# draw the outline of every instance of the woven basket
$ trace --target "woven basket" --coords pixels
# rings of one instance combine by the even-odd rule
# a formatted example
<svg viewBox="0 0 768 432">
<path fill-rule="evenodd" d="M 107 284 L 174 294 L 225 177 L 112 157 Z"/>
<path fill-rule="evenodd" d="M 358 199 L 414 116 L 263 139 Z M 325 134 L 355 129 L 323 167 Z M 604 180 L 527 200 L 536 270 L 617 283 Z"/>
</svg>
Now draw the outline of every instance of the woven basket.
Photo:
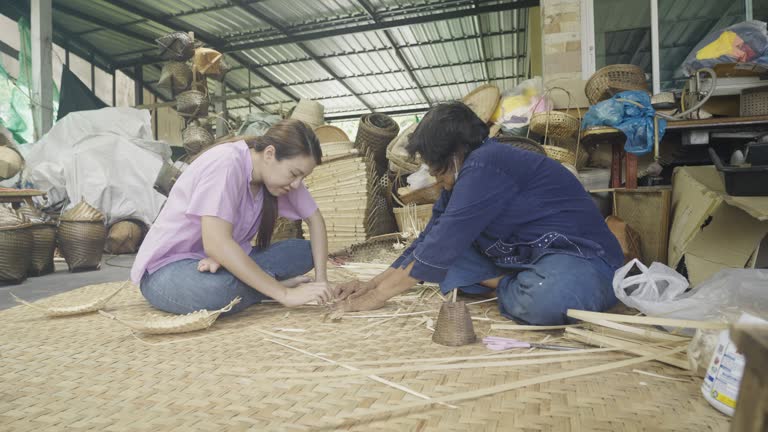
<svg viewBox="0 0 768 432">
<path fill-rule="evenodd" d="M 359 149 L 364 155 L 372 157 L 374 161 L 377 175 L 382 175 L 387 169 L 387 164 L 386 151 L 388 144 L 399 134 L 399 126 L 392 118 L 385 114 L 377 113 L 363 115 L 360 120 L 357 134 L 355 140 L 355 148 Z"/>
<path fill-rule="evenodd" d="M 203 126 L 201 122 L 193 119 L 182 132 L 182 140 L 183 146 L 189 155 L 195 155 L 214 143 L 214 137 L 207 127 Z"/>
<path fill-rule="evenodd" d="M 298 103 L 294 108 L 290 118 L 302 121 L 314 128 L 323 125 L 324 121 L 324 106 L 318 102 L 307 99 L 300 99 Z"/>
<path fill-rule="evenodd" d="M 190 86 L 192 82 L 192 70 L 188 64 L 181 62 L 172 61 L 165 64 L 162 69 L 158 82 L 158 86 L 160 86 L 171 89 L 177 92 L 181 92 L 187 90 Z"/>
<path fill-rule="evenodd" d="M 0 147 L 0 180 L 12 178 L 24 167 L 24 161 L 20 154 L 11 147 Z"/>
<path fill-rule="evenodd" d="M 473 110 L 478 117 L 485 123 L 489 121 L 496 109 L 500 99 L 500 92 L 497 87 L 489 84 L 484 84 L 470 92 L 462 98 L 462 102 Z"/>
<path fill-rule="evenodd" d="M 188 33 L 180 32 L 173 32 L 156 39 L 158 45 L 160 57 L 167 60 L 185 61 L 191 58 L 194 53 L 194 40 Z"/>
<path fill-rule="evenodd" d="M 147 227 L 143 222 L 136 220 L 122 220 L 111 225 L 108 232 L 105 244 L 104 251 L 111 254 L 132 254 L 138 252 L 141 243 L 147 231 Z"/>
<path fill-rule="evenodd" d="M 197 118 L 208 116 L 209 102 L 207 94 L 201 91 L 195 90 L 188 90 L 178 95 L 176 99 L 176 109 L 179 114 L 183 116 Z"/>
<path fill-rule="evenodd" d="M 578 169 L 582 168 L 588 160 L 588 156 L 586 152 L 580 151 L 578 161 L 575 152 L 566 148 L 557 146 L 547 145 L 543 146 L 547 156 L 562 163 L 571 165 Z"/>
<path fill-rule="evenodd" d="M 509 144 L 515 147 L 543 155 L 547 155 L 544 146 L 533 140 L 525 137 L 513 136 L 500 136 L 495 138 L 498 142 L 503 143 Z"/>
<path fill-rule="evenodd" d="M 419 124 L 415 123 L 405 129 L 387 145 L 386 152 L 386 157 L 390 163 L 390 170 L 394 172 L 407 173 L 412 173 L 418 171 L 421 161 L 419 156 L 411 157 L 406 148 L 410 135 Z"/>
<path fill-rule="evenodd" d="M 56 226 L 51 223 L 33 223 L 27 229 L 31 235 L 30 266 L 28 272 L 30 276 L 40 276 L 51 273 L 55 270 L 53 258 L 56 245 Z"/>
<path fill-rule="evenodd" d="M 222 68 L 223 54 L 211 48 L 199 47 L 194 50 L 193 59 L 193 64 L 195 71 L 204 76 L 221 77 L 226 71 Z"/>
<path fill-rule="evenodd" d="M 164 162 L 159 172 L 154 184 L 154 189 L 167 197 L 170 193 L 173 186 L 182 172 L 177 168 L 174 165 Z"/>
<path fill-rule="evenodd" d="M 470 312 L 464 302 L 444 302 L 439 312 L 435 326 L 435 330 L 432 336 L 432 341 L 439 344 L 447 346 L 461 346 L 470 344 L 476 342 L 476 337 L 474 330 Z"/>
<path fill-rule="evenodd" d="M 335 126 L 329 125 L 320 125 L 322 126 L 315 127 L 314 131 L 318 139 L 321 144 L 336 142 L 350 142 L 348 135 L 341 129 Z"/>
<path fill-rule="evenodd" d="M 30 225 L 18 225 L 14 227 L 0 227 L 0 282 L 7 283 L 21 283 L 26 279 L 31 265 L 33 241 L 33 233 L 28 229 Z"/>
<path fill-rule="evenodd" d="M 400 232 L 409 232 L 415 234 L 422 232 L 431 219 L 433 204 L 425 204 L 423 205 L 410 205 L 399 208 L 394 208 L 393 210 L 397 226 Z"/>
<path fill-rule="evenodd" d="M 544 95 L 537 104 L 547 99 L 547 95 L 556 90 L 563 91 L 568 97 L 568 106 L 565 112 L 551 110 L 533 114 L 530 120 L 529 128 L 529 132 L 540 134 L 546 138 L 565 139 L 577 137 L 581 129 L 581 116 L 580 109 L 576 107 L 578 117 L 569 114 L 572 104 L 572 97 L 569 91 L 559 87 L 554 87 L 547 90 Z"/>
<path fill-rule="evenodd" d="M 104 215 L 96 209 L 83 201 L 60 216 L 60 223 L 58 228 L 57 239 L 61 252 L 71 271 L 89 270 L 99 268 L 106 237 L 106 229 L 104 223 Z"/>
<path fill-rule="evenodd" d="M 603 100 L 609 99 L 616 94 L 623 91 L 634 90 L 641 90 L 648 91 L 648 87 L 644 71 L 637 66 L 629 64 L 616 64 L 603 67 L 592 75 L 585 85 L 585 93 L 591 105 L 594 105 Z"/>
<path fill-rule="evenodd" d="M 406 193 L 400 194 L 398 190 L 399 201 L 404 205 L 412 204 L 417 205 L 434 204 L 439 198 L 442 192 L 442 187 L 436 183 L 435 184 L 416 190 L 410 190 Z"/>
</svg>

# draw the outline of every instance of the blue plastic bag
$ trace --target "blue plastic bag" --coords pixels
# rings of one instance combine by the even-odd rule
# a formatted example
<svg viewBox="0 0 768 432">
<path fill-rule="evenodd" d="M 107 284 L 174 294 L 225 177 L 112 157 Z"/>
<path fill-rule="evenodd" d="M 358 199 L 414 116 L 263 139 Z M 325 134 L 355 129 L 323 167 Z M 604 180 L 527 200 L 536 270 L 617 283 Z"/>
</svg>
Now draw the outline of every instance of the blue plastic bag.
<svg viewBox="0 0 768 432">
<path fill-rule="evenodd" d="M 651 105 L 650 96 L 644 91 L 626 91 L 618 94 L 609 100 L 603 101 L 591 107 L 584 117 L 582 124 L 583 129 L 596 126 L 609 126 L 621 130 L 627 137 L 624 150 L 631 154 L 641 155 L 651 152 L 654 146 L 654 121 L 655 111 Z M 658 135 L 660 141 L 663 136 L 666 128 L 666 120 L 658 119 L 659 130 Z"/>
</svg>

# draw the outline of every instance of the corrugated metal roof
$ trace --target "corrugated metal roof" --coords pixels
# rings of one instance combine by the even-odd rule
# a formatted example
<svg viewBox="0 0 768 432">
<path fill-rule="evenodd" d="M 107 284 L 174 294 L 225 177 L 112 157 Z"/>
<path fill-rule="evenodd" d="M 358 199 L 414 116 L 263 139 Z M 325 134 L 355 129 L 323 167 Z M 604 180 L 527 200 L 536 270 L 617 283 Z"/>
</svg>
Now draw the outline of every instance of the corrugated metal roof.
<svg viewBox="0 0 768 432">
<path fill-rule="evenodd" d="M 436 102 L 457 99 L 485 81 L 512 87 L 527 70 L 525 29 L 528 19 L 527 9 L 507 10 L 536 2 L 528 0 L 346 0 L 305 1 L 263 0 L 54 0 L 54 27 L 71 36 L 68 42 L 84 50 L 95 49 L 114 64 L 151 63 L 143 65 L 143 77 L 149 87 L 163 95 L 168 92 L 155 86 L 160 70 L 151 60 L 157 51 L 151 41 L 171 30 L 194 31 L 197 37 L 215 48 L 227 51 L 228 63 L 233 67 L 226 79 L 229 94 L 257 88 L 261 95 L 250 99 L 260 108 L 268 110 L 287 109 L 300 98 L 318 99 L 325 107 L 327 115 L 339 115 L 378 110 L 423 109 Z M 246 98 L 229 101 L 235 112 L 248 112 Z M 57 6 L 84 13 L 80 18 L 55 11 Z M 294 39 L 308 33 L 323 36 L 298 42 Z M 436 14 L 445 18 L 432 22 L 421 22 Z M 0 4 L 0 12 L 10 8 Z M 210 82 L 212 92 L 218 84 Z"/>
</svg>

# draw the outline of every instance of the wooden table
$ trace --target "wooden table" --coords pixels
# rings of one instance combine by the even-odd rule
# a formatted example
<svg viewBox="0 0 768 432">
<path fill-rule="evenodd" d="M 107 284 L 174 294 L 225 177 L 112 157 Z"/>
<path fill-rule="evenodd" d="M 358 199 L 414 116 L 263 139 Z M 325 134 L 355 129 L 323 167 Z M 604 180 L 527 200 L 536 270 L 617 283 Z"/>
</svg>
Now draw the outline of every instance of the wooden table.
<svg viewBox="0 0 768 432">
<path fill-rule="evenodd" d="M 623 157 L 625 157 L 626 183 L 626 189 L 637 189 L 638 158 L 636 155 L 624 152 L 624 146 L 626 142 L 626 135 L 621 131 L 612 127 L 601 126 L 586 129 L 582 131 L 581 139 L 581 143 L 585 145 L 602 143 L 611 145 L 612 152 L 611 165 L 611 175 L 610 188 L 621 188 L 621 177 L 622 171 L 621 162 Z"/>
<path fill-rule="evenodd" d="M 11 203 L 14 209 L 17 209 L 20 205 L 23 202 L 30 206 L 34 206 L 32 198 L 39 196 L 46 197 L 46 193 L 40 190 L 29 189 L 0 188 L 0 203 Z"/>
</svg>

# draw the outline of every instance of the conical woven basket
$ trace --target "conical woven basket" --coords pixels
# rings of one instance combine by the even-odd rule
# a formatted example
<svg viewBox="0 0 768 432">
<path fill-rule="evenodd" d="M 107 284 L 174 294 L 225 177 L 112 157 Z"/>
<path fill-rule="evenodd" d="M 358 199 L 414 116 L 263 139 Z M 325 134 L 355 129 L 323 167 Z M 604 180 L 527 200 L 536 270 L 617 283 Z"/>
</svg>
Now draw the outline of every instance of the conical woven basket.
<svg viewBox="0 0 768 432">
<path fill-rule="evenodd" d="M 89 205 L 85 201 L 81 201 L 78 205 L 61 215 L 57 238 L 62 253 L 71 271 L 78 271 L 96 269 L 100 267 L 106 236 L 106 229 L 104 223 L 104 215 L 96 209 Z"/>
<path fill-rule="evenodd" d="M 473 90 L 462 98 L 462 102 L 473 110 L 478 117 L 484 122 L 487 123 L 495 111 L 500 99 L 500 92 L 497 87 L 489 84 L 484 84 Z"/>
<path fill-rule="evenodd" d="M 334 142 L 350 142 L 348 135 L 341 129 L 335 126 L 329 125 L 320 125 L 322 126 L 315 127 L 314 131 L 320 143 L 322 144 Z"/>
<path fill-rule="evenodd" d="M 157 45 L 158 43 L 159 53 L 162 58 L 168 60 L 185 61 L 189 59 L 193 56 L 195 47 L 193 38 L 188 33 L 182 32 L 173 32 L 156 39 Z"/>
<path fill-rule="evenodd" d="M 214 137 L 207 127 L 203 126 L 199 121 L 193 120 L 182 132 L 182 142 L 185 149 L 189 155 L 195 155 L 199 153 L 204 149 L 214 143 Z"/>
<path fill-rule="evenodd" d="M 26 279 L 31 260 L 30 252 L 32 247 L 32 235 L 28 229 L 29 225 L 14 211 L 6 206 L 0 206 L 0 282 L 7 283 L 20 283 Z"/>
<path fill-rule="evenodd" d="M 158 81 L 158 85 L 167 88 L 172 89 L 177 92 L 181 92 L 188 89 L 192 82 L 192 70 L 188 64 L 181 62 L 171 61 L 164 65 Z"/>
<path fill-rule="evenodd" d="M 108 230 L 104 251 L 111 254 L 132 254 L 138 252 L 141 243 L 147 231 L 146 225 L 140 221 L 128 219 L 113 223 Z"/>
<path fill-rule="evenodd" d="M 176 109 L 179 114 L 183 116 L 197 118 L 208 116 L 209 102 L 207 94 L 198 90 L 188 90 L 178 95 L 176 99 Z"/>
<path fill-rule="evenodd" d="M 461 302 L 444 302 L 440 309 L 432 338 L 433 342 L 443 345 L 450 346 L 461 346 L 470 344 L 476 341 L 471 315 L 465 303 Z"/>
</svg>

